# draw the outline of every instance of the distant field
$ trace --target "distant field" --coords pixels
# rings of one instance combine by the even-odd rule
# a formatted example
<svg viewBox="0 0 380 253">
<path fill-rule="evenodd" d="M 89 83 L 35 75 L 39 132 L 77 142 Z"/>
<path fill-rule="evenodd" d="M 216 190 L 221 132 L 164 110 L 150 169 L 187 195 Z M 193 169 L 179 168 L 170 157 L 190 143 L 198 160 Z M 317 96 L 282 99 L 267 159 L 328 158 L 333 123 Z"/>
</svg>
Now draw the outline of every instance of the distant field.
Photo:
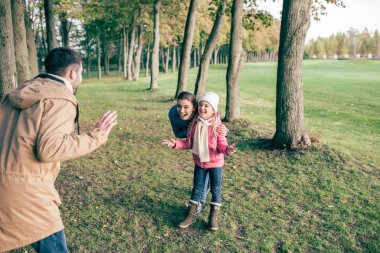
<svg viewBox="0 0 380 253">
<path fill-rule="evenodd" d="M 226 163 L 223 169 L 223 197 L 220 220 L 220 230 L 214 234 L 207 229 L 208 209 L 197 218 L 197 222 L 186 230 L 181 230 L 176 226 L 185 216 L 193 178 L 193 164 L 190 151 L 177 151 L 162 147 L 161 142 L 164 138 L 173 137 L 167 115 L 169 109 L 174 103 L 171 99 L 175 91 L 177 74 L 160 75 L 159 90 L 154 92 L 148 91 L 149 79 L 143 78 L 137 82 L 127 82 L 116 76 L 106 78 L 85 80 L 78 94 L 81 114 L 80 121 L 82 133 L 90 129 L 105 110 L 118 110 L 118 123 L 105 146 L 82 158 L 64 162 L 56 184 L 63 203 L 61 210 L 70 252 L 79 253 L 172 252 L 380 252 L 380 215 L 379 118 L 380 61 L 305 61 L 305 106 L 307 125 L 310 135 L 320 138 L 326 145 L 316 145 L 306 150 L 291 151 L 271 149 L 270 140 L 274 132 L 275 89 L 276 69 L 275 64 L 269 63 L 245 65 L 241 86 L 242 121 L 226 124 L 230 131 L 228 138 L 230 143 L 236 143 L 238 150 L 234 156 L 226 158 Z M 225 100 L 225 66 L 212 66 L 207 89 L 221 94 L 220 110 L 223 115 Z M 34 252 L 29 246 L 12 252 L 23 253 Z M 190 70 L 189 83 L 194 83 L 196 71 Z"/>
</svg>

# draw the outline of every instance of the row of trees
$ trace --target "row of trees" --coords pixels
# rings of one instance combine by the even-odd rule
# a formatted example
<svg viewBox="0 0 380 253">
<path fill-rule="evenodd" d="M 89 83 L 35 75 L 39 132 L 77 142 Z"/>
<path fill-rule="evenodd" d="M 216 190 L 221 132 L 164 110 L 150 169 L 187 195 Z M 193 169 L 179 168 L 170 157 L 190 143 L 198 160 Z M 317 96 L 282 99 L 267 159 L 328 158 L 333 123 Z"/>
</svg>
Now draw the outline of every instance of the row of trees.
<svg viewBox="0 0 380 253">
<path fill-rule="evenodd" d="M 190 65 L 199 66 L 194 92 L 197 97 L 201 96 L 206 88 L 207 74 L 210 62 L 216 63 L 225 60 L 228 64 L 226 76 L 226 90 L 227 96 L 225 121 L 233 121 L 240 118 L 239 95 L 240 74 L 245 59 L 252 59 L 257 56 L 267 59 L 275 59 L 279 41 L 279 50 L 277 80 L 276 121 L 276 131 L 273 141 L 275 147 L 296 147 L 301 144 L 307 146 L 311 143 L 306 132 L 303 113 L 302 63 L 306 33 L 309 27 L 313 6 L 327 2 L 340 4 L 340 0 L 298 0 L 284 1 L 280 37 L 278 41 L 279 22 L 273 20 L 268 13 L 258 11 L 254 0 L 182 0 L 108 0 L 98 1 L 84 0 L 80 1 L 64 0 L 48 0 L 28 0 L 28 6 L 24 6 L 23 0 L 14 0 L 10 6 L 10 0 L 2 0 L 0 6 L 0 25 L 2 25 L 0 40 L 0 54 L 10 56 L 1 58 L 0 78 L 1 96 L 17 85 L 16 76 L 19 83 L 31 76 L 31 72 L 20 79 L 23 69 L 30 69 L 36 62 L 28 51 L 23 61 L 19 63 L 23 68 L 13 68 L 22 57 L 17 54 L 19 50 L 14 50 L 20 40 L 15 38 L 17 32 L 12 33 L 17 27 L 16 22 L 20 20 L 24 27 L 34 28 L 35 39 L 31 40 L 38 51 L 37 55 L 41 58 L 51 49 L 60 43 L 64 46 L 71 46 L 86 53 L 87 70 L 90 74 L 92 59 L 96 59 L 99 79 L 103 71 L 107 75 L 110 69 L 110 60 L 116 59 L 125 79 L 130 81 L 138 79 L 141 65 L 150 71 L 150 90 L 158 89 L 158 79 L 161 55 L 161 66 L 167 71 L 170 62 L 174 71 L 178 66 L 178 81 L 174 99 L 182 91 L 187 89 L 187 75 Z M 27 32 L 20 32 L 26 38 L 22 46 L 27 49 Z M 271 25 L 273 32 L 260 30 Z M 222 47 L 225 55 L 221 58 L 218 53 Z M 56 36 L 58 29 L 60 36 Z"/>
<path fill-rule="evenodd" d="M 132 46 L 142 44 L 141 51 L 140 68 L 145 69 L 153 47 L 154 27 L 154 20 L 152 16 L 155 6 L 153 1 L 128 1 L 128 7 L 124 0 L 107 1 L 82 1 L 76 4 L 70 0 L 58 0 L 54 6 L 56 22 L 57 43 L 61 46 L 68 46 L 85 49 L 85 58 L 91 60 L 86 62 L 92 63 L 92 68 L 85 68 L 91 71 L 98 56 L 97 47 L 97 39 L 99 38 L 102 74 L 109 75 L 109 67 L 123 71 L 124 32 L 127 40 L 127 54 Z M 158 53 L 160 70 L 167 72 L 171 69 L 177 70 L 180 64 L 179 59 L 181 55 L 182 43 L 186 21 L 187 12 L 189 5 L 189 1 L 159 1 L 157 6 L 159 6 L 159 30 L 160 40 Z M 217 15 L 219 1 L 208 1 L 200 1 L 198 6 L 190 57 L 191 67 L 198 66 L 205 48 L 207 39 L 212 29 L 213 23 Z M 243 35 L 244 49 L 254 55 L 261 55 L 257 59 L 264 58 L 265 54 L 276 54 L 278 50 L 279 32 L 279 21 L 275 21 L 271 27 L 259 31 L 251 28 L 243 29 Z M 211 59 L 213 63 L 226 62 L 228 49 L 230 26 L 230 16 L 231 2 L 228 0 L 226 22 L 222 22 Z M 43 59 L 48 47 L 44 38 L 46 29 L 44 11 L 41 7 L 42 0 L 31 0 L 28 4 L 33 6 L 35 11 L 33 15 L 34 25 L 38 40 L 39 55 Z"/>
<path fill-rule="evenodd" d="M 305 49 L 305 54 L 306 58 L 345 58 L 352 57 L 350 58 L 363 57 L 380 57 L 380 33 L 376 30 L 372 33 L 367 30 L 369 29 L 364 29 L 364 31 L 360 32 L 357 29 L 351 28 L 345 33 L 340 33 L 334 34 L 327 38 L 318 38 L 314 40 L 310 40 Z"/>
</svg>

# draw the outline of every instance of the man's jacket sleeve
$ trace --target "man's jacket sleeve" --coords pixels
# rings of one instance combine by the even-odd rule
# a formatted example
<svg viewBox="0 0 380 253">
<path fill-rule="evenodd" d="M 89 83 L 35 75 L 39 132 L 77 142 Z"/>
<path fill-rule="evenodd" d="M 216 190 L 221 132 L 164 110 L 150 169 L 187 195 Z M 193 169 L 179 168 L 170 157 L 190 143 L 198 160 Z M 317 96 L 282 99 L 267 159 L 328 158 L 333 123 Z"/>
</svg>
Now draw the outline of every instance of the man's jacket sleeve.
<svg viewBox="0 0 380 253">
<path fill-rule="evenodd" d="M 50 162 L 66 160 L 82 156 L 93 151 L 106 142 L 107 137 L 102 129 L 95 129 L 87 134 L 79 135 L 74 134 L 75 127 L 74 122 L 76 115 L 76 107 L 72 102 L 62 99 L 48 99 L 44 101 L 44 113 L 41 119 L 39 130 L 37 134 L 37 141 L 36 154 L 39 160 L 45 162 Z"/>
</svg>

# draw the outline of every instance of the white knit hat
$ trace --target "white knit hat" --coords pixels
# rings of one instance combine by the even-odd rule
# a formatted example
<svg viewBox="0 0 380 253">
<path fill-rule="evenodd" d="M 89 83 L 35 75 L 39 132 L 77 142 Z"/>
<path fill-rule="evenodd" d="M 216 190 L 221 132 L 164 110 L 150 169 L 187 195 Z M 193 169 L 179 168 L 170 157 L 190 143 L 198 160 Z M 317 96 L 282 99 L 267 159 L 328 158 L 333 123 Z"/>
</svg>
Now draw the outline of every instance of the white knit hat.
<svg viewBox="0 0 380 253">
<path fill-rule="evenodd" d="M 218 109 L 219 98 L 218 94 L 217 94 L 213 92 L 206 92 L 199 100 L 199 102 L 204 101 L 208 102 L 213 108 L 216 113 Z"/>
</svg>

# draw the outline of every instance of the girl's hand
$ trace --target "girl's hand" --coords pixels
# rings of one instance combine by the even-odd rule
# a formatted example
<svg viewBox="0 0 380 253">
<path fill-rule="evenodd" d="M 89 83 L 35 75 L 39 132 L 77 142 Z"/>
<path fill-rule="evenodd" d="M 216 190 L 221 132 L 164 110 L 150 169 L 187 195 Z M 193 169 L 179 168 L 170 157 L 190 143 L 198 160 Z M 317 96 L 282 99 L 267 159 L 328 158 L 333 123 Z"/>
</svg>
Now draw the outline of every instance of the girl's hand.
<svg viewBox="0 0 380 253">
<path fill-rule="evenodd" d="M 224 124 L 220 124 L 222 125 L 218 126 L 216 130 L 219 135 L 223 136 L 227 136 L 228 134 L 228 130 Z"/>
<path fill-rule="evenodd" d="M 235 144 L 231 144 L 233 145 L 228 145 L 227 148 L 227 152 L 226 150 L 227 155 L 231 155 L 237 151 L 236 146 L 235 148 Z"/>
<path fill-rule="evenodd" d="M 163 139 L 162 144 L 167 146 L 171 148 L 174 148 L 176 146 L 176 142 L 175 139 L 170 138 L 172 139 L 168 140 L 164 140 Z"/>
</svg>

